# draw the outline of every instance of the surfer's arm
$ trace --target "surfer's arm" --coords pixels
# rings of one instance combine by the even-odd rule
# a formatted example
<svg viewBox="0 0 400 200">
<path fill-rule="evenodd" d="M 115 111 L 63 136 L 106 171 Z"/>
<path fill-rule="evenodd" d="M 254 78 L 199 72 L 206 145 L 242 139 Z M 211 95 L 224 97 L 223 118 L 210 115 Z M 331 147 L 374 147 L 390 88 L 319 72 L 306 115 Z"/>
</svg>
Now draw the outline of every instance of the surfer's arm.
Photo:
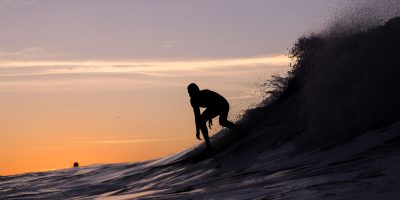
<svg viewBox="0 0 400 200">
<path fill-rule="evenodd" d="M 191 103 L 194 113 L 195 117 L 196 133 L 196 137 L 200 140 L 201 140 L 200 137 L 200 119 L 201 121 L 200 114 L 200 109 L 198 105 L 191 99 Z"/>
</svg>

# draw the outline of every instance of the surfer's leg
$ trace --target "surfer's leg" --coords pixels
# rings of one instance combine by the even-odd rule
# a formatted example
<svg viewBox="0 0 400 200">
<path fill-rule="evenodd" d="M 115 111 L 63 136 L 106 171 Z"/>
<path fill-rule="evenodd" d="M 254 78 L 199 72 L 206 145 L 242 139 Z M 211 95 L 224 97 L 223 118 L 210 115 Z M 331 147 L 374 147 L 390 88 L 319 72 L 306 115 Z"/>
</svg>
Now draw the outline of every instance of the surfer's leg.
<svg viewBox="0 0 400 200">
<path fill-rule="evenodd" d="M 237 126 L 233 123 L 226 118 L 228 118 L 229 108 L 229 104 L 225 105 L 224 109 L 222 109 L 222 111 L 219 117 L 219 122 L 221 126 L 226 127 L 230 129 L 236 130 L 237 128 Z"/>
<path fill-rule="evenodd" d="M 206 143 L 207 147 L 211 147 L 210 140 L 209 142 L 208 130 L 206 125 L 209 120 L 217 116 L 219 114 L 213 110 L 208 108 L 201 114 L 201 124 L 200 128 L 203 135 L 203 137 Z"/>
<path fill-rule="evenodd" d="M 208 147 L 212 146 L 211 145 L 209 140 L 208 131 L 206 125 L 202 123 L 201 127 L 200 128 L 204 139 L 207 146 Z"/>
</svg>

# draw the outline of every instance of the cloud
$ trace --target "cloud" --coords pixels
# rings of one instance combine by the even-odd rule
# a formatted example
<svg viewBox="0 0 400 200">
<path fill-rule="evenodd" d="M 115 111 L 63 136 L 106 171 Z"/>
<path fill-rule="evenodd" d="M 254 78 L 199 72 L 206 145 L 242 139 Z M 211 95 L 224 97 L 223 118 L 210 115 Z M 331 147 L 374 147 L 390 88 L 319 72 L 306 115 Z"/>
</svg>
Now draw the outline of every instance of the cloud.
<svg viewBox="0 0 400 200">
<path fill-rule="evenodd" d="M 43 50 L 42 48 L 36 47 L 28 47 L 30 48 L 26 48 L 18 50 L 14 50 L 0 49 L 0 56 L 4 57 L 6 56 L 11 57 L 15 56 L 19 56 L 27 54 L 30 54 L 38 52 L 42 52 Z"/>
<path fill-rule="evenodd" d="M 155 142 L 168 141 L 183 140 L 186 138 L 155 138 L 151 139 L 132 139 L 114 140 L 99 140 L 87 141 L 87 143 L 96 144 L 119 144 L 136 143 L 144 143 Z"/>
<path fill-rule="evenodd" d="M 231 59 L 211 60 L 183 61 L 100 61 L 14 61 L 0 60 L 0 77 L 13 76 L 55 75 L 58 74 L 79 74 L 102 73 L 141 73 L 156 76 L 168 72 L 189 72 L 213 69 L 231 69 L 232 67 L 266 65 L 272 65 L 287 66 L 291 59 L 284 55 L 278 55 L 276 56 L 269 56 Z"/>
<path fill-rule="evenodd" d="M 254 82 L 257 76 L 261 76 L 263 80 L 271 75 L 287 71 L 290 60 L 287 56 L 281 55 L 275 56 L 267 56 L 244 58 L 211 60 L 157 61 L 32 61 L 0 60 L 0 92 L 9 93 L 44 92 L 60 91 L 69 92 L 95 91 L 99 92 L 104 91 L 131 91 L 137 89 L 147 89 L 164 87 L 173 88 L 180 87 L 190 82 L 200 81 L 207 83 L 220 85 L 225 84 Z M 241 97 L 244 99 L 252 99 L 249 97 Z"/>
<path fill-rule="evenodd" d="M 169 48 L 173 48 L 174 46 L 174 42 L 172 41 L 165 41 L 161 46 L 161 47 L 169 49 Z"/>
<path fill-rule="evenodd" d="M 8 6 L 19 7 L 23 7 L 30 6 L 36 3 L 38 1 L 36 0 L 0 0 L 0 7 L 3 6 Z"/>
<path fill-rule="evenodd" d="M 58 57 L 70 55 L 71 54 L 56 52 L 50 49 L 42 47 L 25 47 L 27 48 L 18 49 L 4 48 L 0 48 L 0 61 L 3 60 L 20 60 L 20 62 L 24 62 L 24 60 L 32 60 L 45 57 L 48 58 L 56 58 Z"/>
</svg>

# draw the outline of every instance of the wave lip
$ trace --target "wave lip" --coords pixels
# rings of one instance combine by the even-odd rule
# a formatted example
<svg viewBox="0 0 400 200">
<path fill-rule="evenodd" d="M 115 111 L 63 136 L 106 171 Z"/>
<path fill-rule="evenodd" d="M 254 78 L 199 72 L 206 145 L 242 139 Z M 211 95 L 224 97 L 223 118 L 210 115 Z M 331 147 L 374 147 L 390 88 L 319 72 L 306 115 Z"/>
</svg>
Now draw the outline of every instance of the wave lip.
<svg viewBox="0 0 400 200">
<path fill-rule="evenodd" d="M 300 104 L 302 117 L 307 125 L 308 129 L 304 140 L 312 141 L 319 145 L 326 142 L 350 139 L 372 129 L 383 127 L 399 119 L 400 107 L 398 103 L 400 99 L 400 83 L 396 75 L 400 73 L 398 57 L 400 57 L 399 18 L 394 18 L 383 25 L 360 32 L 347 34 L 314 35 L 300 39 L 293 49 L 292 52 L 296 59 L 294 66 L 294 75 L 298 80 L 297 84 L 300 89 L 302 103 Z"/>
</svg>

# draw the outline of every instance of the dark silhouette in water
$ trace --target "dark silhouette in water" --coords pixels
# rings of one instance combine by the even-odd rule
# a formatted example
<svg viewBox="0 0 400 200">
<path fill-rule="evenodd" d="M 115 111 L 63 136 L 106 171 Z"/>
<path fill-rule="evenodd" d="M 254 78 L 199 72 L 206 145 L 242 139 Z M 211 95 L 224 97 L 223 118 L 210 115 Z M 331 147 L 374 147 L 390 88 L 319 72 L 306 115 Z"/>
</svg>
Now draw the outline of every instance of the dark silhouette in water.
<svg viewBox="0 0 400 200">
<path fill-rule="evenodd" d="M 192 105 L 195 117 L 196 129 L 196 136 L 200 141 L 200 129 L 202 133 L 208 149 L 210 149 L 211 145 L 209 139 L 207 126 L 206 125 L 208 120 L 209 124 L 210 129 L 212 124 L 212 119 L 217 116 L 219 116 L 219 125 L 232 129 L 237 129 L 235 124 L 227 120 L 229 109 L 229 103 L 224 97 L 217 93 L 213 91 L 206 89 L 201 91 L 195 83 L 190 83 L 187 88 L 190 98 L 191 105 Z M 204 112 L 200 114 L 200 107 L 207 109 Z"/>
<path fill-rule="evenodd" d="M 79 167 L 79 163 L 78 162 L 74 162 L 73 167 Z"/>
</svg>

